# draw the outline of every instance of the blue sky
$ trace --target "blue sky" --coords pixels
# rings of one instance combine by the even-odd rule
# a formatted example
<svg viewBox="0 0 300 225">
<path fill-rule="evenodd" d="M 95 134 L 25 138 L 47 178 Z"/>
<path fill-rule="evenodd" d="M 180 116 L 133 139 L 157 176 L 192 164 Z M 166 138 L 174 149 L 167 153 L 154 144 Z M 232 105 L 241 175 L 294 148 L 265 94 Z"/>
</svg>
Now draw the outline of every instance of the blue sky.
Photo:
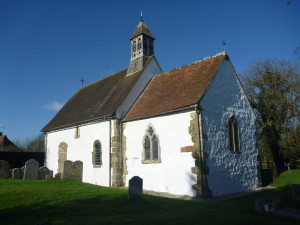
<svg viewBox="0 0 300 225">
<path fill-rule="evenodd" d="M 66 0 L 0 0 L 0 91 L 1 95 L 0 114 L 0 128 L 12 140 L 24 140 L 39 134 L 41 129 L 53 118 L 60 106 L 65 103 L 80 87 L 82 76 L 87 85 L 112 73 L 128 67 L 130 56 L 130 43 L 129 39 L 140 19 L 140 10 L 143 10 L 143 19 L 155 37 L 155 55 L 164 72 L 186 64 L 190 64 L 207 56 L 212 56 L 223 50 L 222 39 L 226 41 L 226 50 L 237 72 L 241 73 L 246 70 L 251 62 L 267 58 L 271 58 L 300 61 L 294 53 L 295 49 L 300 46 L 300 0 L 294 0 L 291 5 L 287 7 L 287 0 L 225 0 L 194 0 L 179 1 L 173 0 L 156 1 L 130 0 L 126 1 Z"/>
</svg>

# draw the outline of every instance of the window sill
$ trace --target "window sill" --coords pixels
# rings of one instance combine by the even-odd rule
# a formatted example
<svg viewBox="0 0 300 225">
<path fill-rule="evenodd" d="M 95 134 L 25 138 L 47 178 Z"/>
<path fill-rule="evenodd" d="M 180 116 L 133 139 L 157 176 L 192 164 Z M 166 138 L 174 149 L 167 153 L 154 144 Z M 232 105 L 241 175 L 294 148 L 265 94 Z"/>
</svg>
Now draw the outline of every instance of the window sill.
<svg viewBox="0 0 300 225">
<path fill-rule="evenodd" d="M 161 160 L 142 160 L 142 162 L 141 160 L 142 164 L 154 164 L 161 163 Z"/>
<path fill-rule="evenodd" d="M 93 165 L 93 168 L 101 168 L 102 165 Z"/>
</svg>

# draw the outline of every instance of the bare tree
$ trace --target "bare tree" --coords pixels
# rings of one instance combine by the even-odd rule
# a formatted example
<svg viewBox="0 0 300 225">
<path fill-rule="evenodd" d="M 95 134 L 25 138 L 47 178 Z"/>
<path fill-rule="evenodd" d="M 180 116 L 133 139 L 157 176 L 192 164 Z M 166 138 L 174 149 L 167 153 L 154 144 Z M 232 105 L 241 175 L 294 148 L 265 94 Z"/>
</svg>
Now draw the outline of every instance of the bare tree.
<svg viewBox="0 0 300 225">
<path fill-rule="evenodd" d="M 269 150 L 276 167 L 280 171 L 284 164 L 284 158 L 282 153 L 280 144 L 282 137 L 288 133 L 295 123 L 299 123 L 299 108 L 300 92 L 299 94 L 300 80 L 299 67 L 291 62 L 276 60 L 264 60 L 253 64 L 244 74 L 245 80 L 245 90 L 248 96 L 252 106 L 257 115 L 257 122 L 259 134 L 259 142 L 261 149 Z"/>
</svg>

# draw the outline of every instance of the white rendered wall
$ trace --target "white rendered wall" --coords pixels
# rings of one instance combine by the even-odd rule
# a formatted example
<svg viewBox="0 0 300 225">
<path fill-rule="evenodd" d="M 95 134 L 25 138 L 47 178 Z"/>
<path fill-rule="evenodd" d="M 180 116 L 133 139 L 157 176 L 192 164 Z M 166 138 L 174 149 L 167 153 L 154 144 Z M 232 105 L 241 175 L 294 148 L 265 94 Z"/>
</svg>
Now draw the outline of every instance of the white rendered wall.
<svg viewBox="0 0 300 225">
<path fill-rule="evenodd" d="M 257 171 L 257 157 L 258 151 L 256 147 L 255 128 L 255 117 L 253 112 L 250 107 L 241 87 L 234 73 L 232 66 L 228 61 L 224 61 L 210 86 L 200 104 L 202 111 L 204 141 L 204 151 L 208 153 L 208 157 L 205 162 L 209 168 L 209 174 L 207 177 L 209 187 L 212 191 L 214 196 L 245 191 L 257 188 L 258 184 Z M 240 128 L 241 146 L 241 154 L 236 154 L 230 153 L 228 146 L 227 121 L 233 115 L 238 122 Z"/>
<path fill-rule="evenodd" d="M 127 96 L 120 106 L 117 109 L 116 113 L 116 117 L 119 118 L 124 117 L 133 104 L 140 95 L 142 91 L 143 91 L 150 80 L 154 75 L 163 73 L 162 72 L 162 71 L 155 58 L 156 57 L 153 57 L 144 70 L 140 76 Z"/>
<path fill-rule="evenodd" d="M 195 175 L 191 173 L 191 167 L 195 166 L 195 161 L 192 157 L 190 152 L 181 152 L 181 147 L 193 145 L 189 131 L 191 117 L 190 116 L 190 112 L 184 112 L 186 113 L 175 114 L 168 116 L 164 116 L 137 121 L 127 122 L 124 129 L 124 134 L 126 137 L 126 161 L 128 173 L 126 176 L 126 185 L 128 188 L 128 181 L 134 176 L 140 176 L 143 180 L 143 188 L 146 190 L 150 190 L 175 194 L 184 195 L 195 196 L 195 192 L 192 188 L 193 184 L 197 183 Z M 159 139 L 159 145 L 161 153 L 161 163 L 147 164 L 142 164 L 143 138 L 149 124 L 152 124 L 155 131 Z"/>
<path fill-rule="evenodd" d="M 109 128 L 110 122 L 106 121 L 80 127 L 80 138 L 76 139 L 74 138 L 75 132 L 75 128 L 53 132 L 47 134 L 47 150 L 46 165 L 49 169 L 54 171 L 56 174 L 58 167 L 58 147 L 61 142 L 65 142 L 68 146 L 67 151 L 67 160 L 75 161 L 79 160 L 83 162 L 83 182 L 101 185 L 105 186 L 109 186 L 109 156 L 110 152 L 109 147 L 110 147 L 109 140 Z M 102 152 L 102 164 L 101 168 L 93 168 L 92 159 L 93 145 L 95 140 L 99 140 L 101 142 Z"/>
</svg>

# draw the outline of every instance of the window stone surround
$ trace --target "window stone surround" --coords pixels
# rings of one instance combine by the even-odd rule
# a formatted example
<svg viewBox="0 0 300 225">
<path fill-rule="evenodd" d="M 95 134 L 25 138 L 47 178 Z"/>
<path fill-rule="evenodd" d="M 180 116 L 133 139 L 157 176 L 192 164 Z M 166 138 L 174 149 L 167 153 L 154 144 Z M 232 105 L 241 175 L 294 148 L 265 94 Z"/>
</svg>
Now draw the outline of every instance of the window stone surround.
<svg viewBox="0 0 300 225">
<path fill-rule="evenodd" d="M 92 160 L 93 168 L 101 168 L 102 164 L 103 166 L 102 155 L 102 146 L 100 141 L 99 140 L 95 140 L 93 144 Z M 99 143 L 100 145 L 100 164 L 96 164 L 96 144 Z"/>
<path fill-rule="evenodd" d="M 148 125 L 145 134 L 143 138 L 142 147 L 143 145 L 142 158 L 141 163 L 144 164 L 150 164 L 161 163 L 161 155 L 160 140 L 158 135 L 155 131 L 154 127 L 151 123 L 149 124 Z M 158 143 L 158 159 L 154 160 L 154 159 L 147 160 L 145 154 L 145 140 L 147 136 L 150 138 L 150 158 L 153 158 L 153 152 L 152 141 L 152 137 L 156 136 Z M 150 134 L 149 130 L 152 129 L 152 134 Z"/>
</svg>

